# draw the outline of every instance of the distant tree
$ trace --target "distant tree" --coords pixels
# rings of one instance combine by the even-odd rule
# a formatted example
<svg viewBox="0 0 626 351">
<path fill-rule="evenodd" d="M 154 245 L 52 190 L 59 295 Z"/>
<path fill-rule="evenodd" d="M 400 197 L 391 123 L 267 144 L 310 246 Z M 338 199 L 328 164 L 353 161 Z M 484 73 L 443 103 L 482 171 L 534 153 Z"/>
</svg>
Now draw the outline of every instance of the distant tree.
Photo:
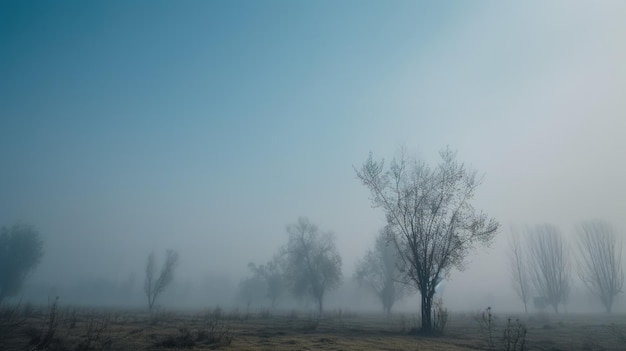
<svg viewBox="0 0 626 351">
<path fill-rule="evenodd" d="M 390 240 L 393 234 L 389 232 L 389 228 L 385 227 L 379 234 L 376 239 L 375 245 L 373 250 L 369 250 L 362 259 L 358 261 L 354 278 L 360 285 L 370 288 L 376 295 L 380 301 L 386 314 L 390 315 L 394 303 L 406 295 L 409 289 L 405 281 L 405 277 L 402 272 L 402 259 L 399 255 L 394 244 Z"/>
<path fill-rule="evenodd" d="M 510 246 L 510 253 L 509 257 L 510 261 L 511 279 L 514 290 L 524 305 L 525 313 L 529 313 L 527 308 L 528 302 L 531 296 L 531 284 L 528 269 L 527 259 L 518 233 L 514 230 L 510 238 L 509 244 Z"/>
<path fill-rule="evenodd" d="M 382 207 L 386 214 L 388 224 L 394 233 L 392 240 L 403 261 L 407 276 L 421 293 L 421 310 L 422 332 L 429 333 L 433 331 L 432 314 L 433 299 L 438 285 L 454 267 L 462 268 L 465 257 L 476 244 L 489 244 L 495 236 L 499 227 L 499 223 L 485 214 L 476 211 L 470 202 L 482 180 L 475 171 L 471 171 L 455 160 L 457 155 L 448 148 L 440 152 L 441 162 L 437 167 L 431 168 L 426 163 L 412 159 L 407 159 L 403 153 L 398 160 L 393 160 L 388 168 L 384 168 L 384 161 L 374 161 L 371 153 L 360 170 L 356 170 L 357 176 L 370 191 L 374 207 Z"/>
<path fill-rule="evenodd" d="M 607 313 L 611 312 L 615 296 L 622 291 L 624 283 L 624 274 L 622 266 L 622 258 L 623 244 L 622 239 L 618 240 L 617 236 L 613 228 L 607 223 L 599 221 L 582 223 L 578 228 L 577 244 L 580 254 L 577 262 L 578 274 L 581 279 L 592 293 L 599 298 L 605 308 Z"/>
<path fill-rule="evenodd" d="M 23 224 L 0 228 L 0 304 L 4 298 L 16 295 L 21 290 L 23 283 L 30 272 L 36 268 L 40 262 L 43 252 L 43 243 L 37 230 L 31 225 Z"/>
<path fill-rule="evenodd" d="M 544 224 L 526 228 L 528 243 L 528 249 L 530 269 L 530 277 L 536 292 L 552 306 L 557 313 L 559 304 L 565 304 L 569 295 L 570 285 L 570 270 L 568 262 L 568 251 L 558 227 L 550 224 Z"/>
<path fill-rule="evenodd" d="M 150 311 L 152 311 L 157 298 L 173 280 L 174 276 L 174 271 L 177 266 L 179 261 L 179 257 L 177 252 L 169 248 L 166 252 L 166 258 L 161 268 L 159 275 L 155 278 L 156 271 L 155 262 L 155 256 L 153 251 L 148 256 L 146 267 L 146 276 L 144 284 L 144 291 L 148 299 L 148 306 Z"/>
<path fill-rule="evenodd" d="M 283 251 L 286 261 L 285 270 L 285 276 L 294 294 L 301 297 L 308 296 L 316 301 L 318 308 L 318 318 L 322 315 L 324 296 L 327 290 L 335 288 L 340 284 L 342 277 L 341 269 L 342 261 L 334 242 L 334 237 L 332 233 L 320 233 L 319 229 L 306 218 L 300 217 L 297 223 L 286 227 L 289 235 L 287 244 Z"/>
<path fill-rule="evenodd" d="M 264 280 L 259 276 L 254 274 L 241 280 L 239 284 L 239 299 L 245 303 L 248 310 L 254 303 L 258 303 L 264 299 L 266 295 L 267 287 Z M 252 271 L 254 265 L 249 263 L 249 267 Z"/>
<path fill-rule="evenodd" d="M 284 269 L 284 263 L 281 255 L 275 255 L 272 259 L 265 264 L 257 266 L 253 262 L 248 265 L 256 278 L 261 279 L 264 283 L 265 296 L 270 300 L 272 308 L 274 309 L 285 290 L 286 285 L 283 271 Z"/>
</svg>

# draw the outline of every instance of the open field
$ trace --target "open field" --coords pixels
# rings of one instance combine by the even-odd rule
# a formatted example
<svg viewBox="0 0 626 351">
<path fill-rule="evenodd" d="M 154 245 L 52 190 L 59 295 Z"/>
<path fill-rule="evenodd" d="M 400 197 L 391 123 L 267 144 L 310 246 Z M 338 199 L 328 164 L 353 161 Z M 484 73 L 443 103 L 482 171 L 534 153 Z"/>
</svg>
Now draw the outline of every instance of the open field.
<svg viewBox="0 0 626 351">
<path fill-rule="evenodd" d="M 390 318 L 380 315 L 331 311 L 316 325 L 316 320 L 306 313 L 296 311 L 275 313 L 263 310 L 248 314 L 237 310 L 227 311 L 216 309 L 193 312 L 173 312 L 161 311 L 151 315 L 143 311 L 78 308 L 61 306 L 55 310 L 23 306 L 18 309 L 3 307 L 0 325 L 0 350 L 31 350 L 36 349 L 59 350 L 208 350 L 216 349 L 235 350 L 489 350 L 488 331 L 478 325 L 479 312 L 451 314 L 445 335 L 436 337 L 419 336 L 412 330 L 419 326 L 418 313 L 396 314 Z M 626 350 L 626 316 L 532 314 L 522 317 L 528 330 L 525 346 L 527 350 Z M 502 342 L 503 327 L 508 316 L 495 316 L 492 338 L 495 349 L 502 350 L 506 349 Z"/>
</svg>

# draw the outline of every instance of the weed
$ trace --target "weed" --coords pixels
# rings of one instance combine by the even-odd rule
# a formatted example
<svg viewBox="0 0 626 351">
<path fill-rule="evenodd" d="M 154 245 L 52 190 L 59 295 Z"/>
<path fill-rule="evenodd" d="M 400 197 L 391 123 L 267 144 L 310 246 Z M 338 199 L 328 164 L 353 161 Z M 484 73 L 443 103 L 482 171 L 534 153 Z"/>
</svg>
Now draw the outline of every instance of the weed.
<svg viewBox="0 0 626 351">
<path fill-rule="evenodd" d="M 15 329 L 21 326 L 25 323 L 25 318 L 20 316 L 19 312 L 20 306 L 20 302 L 14 306 L 8 306 L 6 305 L 0 306 L 0 341 L 7 337 L 13 333 Z"/>
<path fill-rule="evenodd" d="M 46 350 L 50 349 L 51 344 L 53 341 L 58 324 L 58 310 L 57 306 L 58 302 L 58 295 L 53 302 L 49 304 L 48 311 L 46 316 L 44 325 L 41 330 L 37 337 L 31 340 L 35 345 L 34 350 Z"/>
<path fill-rule="evenodd" d="M 525 347 L 527 331 L 528 331 L 527 327 L 517 317 L 513 323 L 511 316 L 507 319 L 507 323 L 504 328 L 502 340 L 503 346 L 505 351 L 523 351 Z"/>
<path fill-rule="evenodd" d="M 78 345 L 77 349 L 82 351 L 91 350 L 93 345 L 101 342 L 103 332 L 107 329 L 109 322 L 109 316 L 99 317 L 91 315 L 87 323 L 87 328 L 84 335 L 84 339 Z"/>
<path fill-rule="evenodd" d="M 517 318 L 514 321 L 513 318 L 509 317 L 502 330 L 502 338 L 501 336 L 502 349 L 506 351 L 524 351 L 526 344 L 527 329 L 526 325 Z M 494 342 L 494 337 L 497 328 L 496 317 L 493 315 L 491 307 L 487 307 L 480 315 L 475 315 L 474 319 L 477 323 L 481 332 L 486 340 L 488 350 L 496 350 L 496 346 Z"/>
<path fill-rule="evenodd" d="M 435 334 L 442 335 L 447 324 L 449 314 L 447 308 L 443 308 L 443 298 L 441 297 L 434 302 L 433 317 L 433 330 Z"/>
<path fill-rule="evenodd" d="M 207 322 L 204 327 L 198 333 L 196 339 L 199 342 L 203 342 L 213 346 L 223 346 L 230 345 L 234 337 L 232 328 L 222 319 L 214 319 Z"/>
<path fill-rule="evenodd" d="M 156 342 L 154 346 L 158 346 L 166 348 L 191 348 L 195 345 L 195 341 L 193 337 L 189 328 L 186 325 L 178 328 L 179 334 L 177 335 L 169 335 L 157 342 Z"/>
<path fill-rule="evenodd" d="M 487 307 L 481 314 L 474 316 L 474 318 L 478 325 L 480 331 L 484 336 L 487 340 L 488 348 L 490 350 L 495 350 L 493 339 L 494 327 L 495 317 L 493 316 L 491 307 Z"/>
</svg>

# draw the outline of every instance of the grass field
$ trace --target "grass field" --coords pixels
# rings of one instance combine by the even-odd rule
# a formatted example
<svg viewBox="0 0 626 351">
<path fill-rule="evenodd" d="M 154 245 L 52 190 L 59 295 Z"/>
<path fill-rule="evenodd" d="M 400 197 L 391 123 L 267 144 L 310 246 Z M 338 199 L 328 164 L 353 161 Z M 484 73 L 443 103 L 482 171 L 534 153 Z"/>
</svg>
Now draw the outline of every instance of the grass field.
<svg viewBox="0 0 626 351">
<path fill-rule="evenodd" d="M 419 325 L 418 313 L 395 314 L 391 318 L 381 315 L 335 311 L 327 312 L 319 323 L 307 313 L 295 311 L 275 313 L 265 310 L 247 314 L 237 310 L 225 311 L 219 309 L 191 312 L 174 312 L 162 311 L 150 314 L 143 311 L 78 308 L 73 307 L 43 308 L 20 306 L 19 308 L 3 307 L 0 317 L 0 350 L 211 350 L 215 349 L 236 350 L 490 350 L 507 350 L 503 335 L 508 316 L 494 315 L 489 342 L 489 329 L 480 323 L 481 313 L 451 313 L 443 336 L 422 336 L 414 331 Z M 527 329 L 525 350 L 626 350 L 626 315 L 585 315 L 521 314 L 521 318 Z"/>
</svg>

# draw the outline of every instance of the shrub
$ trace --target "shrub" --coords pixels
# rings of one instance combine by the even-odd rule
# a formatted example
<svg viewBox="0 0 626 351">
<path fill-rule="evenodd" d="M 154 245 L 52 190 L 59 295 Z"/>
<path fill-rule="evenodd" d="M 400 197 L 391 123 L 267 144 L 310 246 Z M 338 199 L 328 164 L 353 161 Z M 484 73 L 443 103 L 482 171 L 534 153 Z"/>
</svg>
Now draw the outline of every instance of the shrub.
<svg viewBox="0 0 626 351">
<path fill-rule="evenodd" d="M 443 298 L 441 297 L 434 302 L 433 315 L 433 329 L 434 333 L 440 335 L 444 333 L 444 330 L 447 324 L 448 318 L 448 309 L 443 307 Z"/>
</svg>

